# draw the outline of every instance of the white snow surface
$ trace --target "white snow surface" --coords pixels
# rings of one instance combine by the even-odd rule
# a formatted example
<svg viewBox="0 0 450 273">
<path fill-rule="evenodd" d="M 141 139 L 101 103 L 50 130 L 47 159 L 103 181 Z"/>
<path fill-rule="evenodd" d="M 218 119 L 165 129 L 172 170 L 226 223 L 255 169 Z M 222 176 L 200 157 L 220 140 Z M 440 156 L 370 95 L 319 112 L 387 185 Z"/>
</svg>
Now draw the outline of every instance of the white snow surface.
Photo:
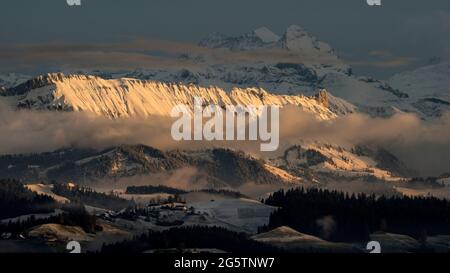
<svg viewBox="0 0 450 273">
<path fill-rule="evenodd" d="M 30 76 L 22 74 L 14 73 L 8 73 L 6 74 L 0 74 L 0 87 L 7 87 L 5 88 L 13 87 L 25 82 L 31 78 Z"/>
<path fill-rule="evenodd" d="M 272 207 L 255 200 L 243 198 L 237 199 L 214 199 L 209 201 L 205 201 L 189 203 L 189 206 L 195 207 L 195 211 L 205 214 L 212 217 L 218 221 L 234 227 L 237 229 L 242 229 L 250 233 L 256 233 L 258 227 L 268 224 L 270 214 L 277 208 Z"/>
<path fill-rule="evenodd" d="M 269 29 L 265 27 L 261 27 L 253 31 L 256 35 L 258 37 L 264 42 L 266 43 L 270 43 L 278 41 L 280 38 L 279 36 L 274 33 Z"/>
<path fill-rule="evenodd" d="M 389 81 L 390 85 L 409 95 L 410 104 L 417 110 L 426 115 L 426 117 L 438 117 L 443 115 L 450 110 L 450 62 L 440 62 L 436 64 L 432 64 L 410 71 L 399 73 L 393 76 Z"/>
<path fill-rule="evenodd" d="M 441 62 L 441 63 L 424 66 L 412 71 L 405 72 L 394 75 L 389 81 L 392 86 L 405 92 L 413 98 L 416 99 L 431 97 L 439 98 L 450 102 L 450 62 Z"/>
</svg>

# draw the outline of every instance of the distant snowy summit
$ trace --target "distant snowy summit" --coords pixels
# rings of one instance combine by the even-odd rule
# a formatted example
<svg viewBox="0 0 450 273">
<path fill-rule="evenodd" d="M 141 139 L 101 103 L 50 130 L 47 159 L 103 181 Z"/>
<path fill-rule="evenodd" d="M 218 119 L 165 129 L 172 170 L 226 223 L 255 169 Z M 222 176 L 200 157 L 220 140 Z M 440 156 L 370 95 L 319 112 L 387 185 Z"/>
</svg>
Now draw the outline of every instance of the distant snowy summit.
<svg viewBox="0 0 450 273">
<path fill-rule="evenodd" d="M 232 50 L 252 50 L 260 48 L 285 49 L 294 52 L 299 53 L 319 55 L 329 55 L 329 56 L 337 59 L 335 52 L 330 45 L 324 42 L 320 41 L 315 37 L 310 34 L 303 28 L 297 25 L 292 25 L 287 28 L 285 32 L 281 37 L 276 34 L 266 27 L 262 27 L 248 33 L 246 33 L 236 37 L 228 36 L 218 33 L 213 33 L 202 40 L 199 44 L 200 46 L 210 48 L 226 48 Z"/>
<path fill-rule="evenodd" d="M 30 77 L 26 75 L 14 73 L 8 73 L 6 74 L 0 74 L 0 91 L 4 91 L 9 88 L 16 86 L 28 80 L 29 80 Z"/>
<path fill-rule="evenodd" d="M 227 49 L 233 52 L 243 52 L 259 50 L 267 50 L 267 60 L 263 61 L 268 64 L 279 58 L 280 53 L 284 52 L 290 56 L 289 58 L 278 59 L 278 62 L 292 62 L 288 60 L 291 59 L 293 63 L 298 63 L 298 59 L 302 59 L 302 64 L 309 65 L 333 67 L 337 70 L 348 71 L 349 67 L 340 60 L 331 46 L 308 33 L 305 29 L 297 25 L 291 25 L 286 30 L 283 35 L 279 36 L 266 27 L 261 27 L 255 30 L 236 36 L 228 36 L 218 33 L 212 33 L 199 42 L 199 46 L 214 49 Z"/>
<path fill-rule="evenodd" d="M 209 35 L 203 39 L 199 42 L 199 46 L 204 47 L 216 49 L 217 48 L 226 48 L 232 50 L 251 50 L 259 48 L 268 48 L 273 47 L 280 38 L 280 37 L 267 28 L 263 27 L 241 35 L 237 37 L 233 37 L 224 35 L 216 32 Z"/>
</svg>

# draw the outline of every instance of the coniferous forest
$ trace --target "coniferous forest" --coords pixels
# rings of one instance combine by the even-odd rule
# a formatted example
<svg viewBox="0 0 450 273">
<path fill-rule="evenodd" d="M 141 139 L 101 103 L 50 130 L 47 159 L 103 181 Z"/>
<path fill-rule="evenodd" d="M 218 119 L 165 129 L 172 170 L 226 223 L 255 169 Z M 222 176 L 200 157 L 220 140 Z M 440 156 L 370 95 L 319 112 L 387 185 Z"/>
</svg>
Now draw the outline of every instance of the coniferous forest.
<svg viewBox="0 0 450 273">
<path fill-rule="evenodd" d="M 117 210 L 128 207 L 134 205 L 135 202 L 121 198 L 113 193 L 103 193 L 94 191 L 92 188 L 78 186 L 70 187 L 65 184 L 55 184 L 52 191 L 56 194 L 67 198 L 72 202 L 79 203 L 100 208 L 112 210 Z"/>
<path fill-rule="evenodd" d="M 67 204 L 60 207 L 65 211 L 63 213 L 45 218 L 37 219 L 32 216 L 24 220 L 20 221 L 10 222 L 0 225 L 0 233 L 9 232 L 7 233 L 18 234 L 25 232 L 31 228 L 41 225 L 46 224 L 57 224 L 69 226 L 78 226 L 82 228 L 85 232 L 90 233 L 94 233 L 102 230 L 101 226 L 97 224 L 97 218 L 87 212 L 82 204 Z"/>
<path fill-rule="evenodd" d="M 5 180 L 0 180 L 0 219 L 11 218 L 27 214 L 42 213 L 47 213 L 52 211 L 57 205 L 52 197 L 44 195 L 39 195 L 29 190 L 19 181 L 11 179 L 7 179 Z"/>
<path fill-rule="evenodd" d="M 282 190 L 274 193 L 264 200 L 266 204 L 279 207 L 270 217 L 269 225 L 260 230 L 267 230 L 286 225 L 305 233 L 322 237 L 329 240 L 346 242 L 353 241 L 367 241 L 371 233 L 380 231 L 394 233 L 405 234 L 420 239 L 427 235 L 450 234 L 450 202 L 445 199 L 439 199 L 432 197 L 378 197 L 364 194 L 354 195 L 333 191 L 317 189 L 307 189 L 299 188 L 286 191 Z M 324 233 L 323 219 L 327 219 L 327 229 Z"/>
</svg>

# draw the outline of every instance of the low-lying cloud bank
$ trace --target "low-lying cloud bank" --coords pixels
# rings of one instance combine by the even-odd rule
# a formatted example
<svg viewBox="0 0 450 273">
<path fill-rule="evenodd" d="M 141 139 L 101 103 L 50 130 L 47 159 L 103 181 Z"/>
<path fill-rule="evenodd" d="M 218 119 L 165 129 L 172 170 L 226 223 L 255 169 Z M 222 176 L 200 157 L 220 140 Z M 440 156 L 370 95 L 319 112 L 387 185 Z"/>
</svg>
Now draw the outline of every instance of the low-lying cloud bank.
<svg viewBox="0 0 450 273">
<path fill-rule="evenodd" d="M 413 114 L 397 114 L 389 118 L 372 118 L 365 115 L 355 114 L 340 118 L 331 123 L 323 122 L 317 122 L 313 119 L 304 115 L 298 115 L 298 110 L 288 108 L 284 113 L 286 117 L 296 117 L 284 119 L 281 125 L 282 143 L 294 142 L 298 138 L 309 140 L 315 140 L 343 145 L 349 147 L 359 144 L 377 145 L 390 151 L 396 155 L 411 168 L 422 175 L 437 175 L 450 171 L 450 112 L 435 121 L 423 121 Z"/>
<path fill-rule="evenodd" d="M 226 142 L 185 141 L 177 142 L 171 138 L 170 131 L 173 120 L 161 117 L 112 120 L 87 113 L 82 113 L 19 111 L 14 111 L 4 105 L 0 105 L 0 154 L 36 153 L 70 147 L 95 148 L 100 149 L 122 144 L 144 144 L 163 149 L 196 149 L 219 146 L 243 150 L 253 154 L 267 157 L 276 155 L 272 153 L 260 154 L 259 149 L 259 142 L 240 141 Z M 417 171 L 422 175 L 437 175 L 450 171 L 450 113 L 437 120 L 424 122 L 412 114 L 398 114 L 390 118 L 372 118 L 359 114 L 342 117 L 330 122 L 319 121 L 312 115 L 293 107 L 287 107 L 280 112 L 280 147 L 277 153 L 281 154 L 286 148 L 301 141 L 320 141 L 350 147 L 360 144 L 378 145 L 389 150 L 398 156 L 411 168 Z"/>
<path fill-rule="evenodd" d="M 189 68 L 204 68 L 207 64 L 198 60 L 207 60 L 208 64 L 234 64 L 266 61 L 279 62 L 291 62 L 296 63 L 305 62 L 313 64 L 317 63 L 342 64 L 338 59 L 322 56 L 312 56 L 298 52 L 292 52 L 277 48 L 264 48 L 247 51 L 232 51 L 225 49 L 213 49 L 199 46 L 192 43 L 162 40 L 152 40 L 140 39 L 121 42 L 104 44 L 100 43 L 94 44 L 79 44 L 55 42 L 48 43 L 0 45 L 0 72 L 23 71 L 33 74 L 37 72 L 62 70 L 95 69 L 119 71 L 126 69 L 134 70 L 138 67 L 148 69 L 174 69 L 179 70 L 180 67 Z M 189 56 L 191 58 L 183 58 Z"/>
</svg>

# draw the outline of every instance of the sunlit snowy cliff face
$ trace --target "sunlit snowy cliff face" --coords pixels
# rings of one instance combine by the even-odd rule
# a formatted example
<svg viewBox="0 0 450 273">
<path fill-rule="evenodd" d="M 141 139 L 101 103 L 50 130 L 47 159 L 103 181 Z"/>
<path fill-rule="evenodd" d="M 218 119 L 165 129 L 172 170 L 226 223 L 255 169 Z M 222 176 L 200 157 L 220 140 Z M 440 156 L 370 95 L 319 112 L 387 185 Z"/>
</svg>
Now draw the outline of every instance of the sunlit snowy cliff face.
<svg viewBox="0 0 450 273">
<path fill-rule="evenodd" d="M 16 107 L 37 110 L 86 111 L 111 118 L 134 117 L 146 117 L 154 115 L 163 116 L 169 116 L 173 108 L 179 105 L 193 106 L 195 98 L 201 98 L 204 104 L 210 104 L 222 106 L 231 105 L 253 106 L 270 105 L 282 107 L 290 105 L 298 107 L 307 112 L 314 113 L 320 120 L 327 120 L 335 118 L 339 114 L 344 114 L 351 111 L 351 106 L 347 105 L 349 109 L 343 107 L 333 112 L 328 107 L 328 96 L 326 91 L 322 91 L 320 96 L 314 97 L 308 97 L 301 95 L 275 95 L 259 88 L 234 88 L 229 93 L 218 87 L 200 87 L 195 85 L 177 84 L 171 84 L 159 82 L 123 78 L 107 80 L 94 76 L 53 74 L 49 74 L 34 79 L 8 91 L 8 97 L 9 103 Z"/>
</svg>

